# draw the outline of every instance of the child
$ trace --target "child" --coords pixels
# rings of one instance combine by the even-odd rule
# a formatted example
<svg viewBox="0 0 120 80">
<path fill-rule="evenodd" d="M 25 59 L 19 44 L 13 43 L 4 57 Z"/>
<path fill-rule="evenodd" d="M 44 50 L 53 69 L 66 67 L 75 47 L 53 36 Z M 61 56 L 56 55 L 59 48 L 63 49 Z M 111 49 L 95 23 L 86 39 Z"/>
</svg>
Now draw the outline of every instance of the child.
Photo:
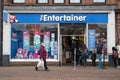
<svg viewBox="0 0 120 80">
<path fill-rule="evenodd" d="M 96 54 L 95 50 L 91 50 L 91 54 L 92 64 L 94 66 L 96 66 Z"/>
</svg>

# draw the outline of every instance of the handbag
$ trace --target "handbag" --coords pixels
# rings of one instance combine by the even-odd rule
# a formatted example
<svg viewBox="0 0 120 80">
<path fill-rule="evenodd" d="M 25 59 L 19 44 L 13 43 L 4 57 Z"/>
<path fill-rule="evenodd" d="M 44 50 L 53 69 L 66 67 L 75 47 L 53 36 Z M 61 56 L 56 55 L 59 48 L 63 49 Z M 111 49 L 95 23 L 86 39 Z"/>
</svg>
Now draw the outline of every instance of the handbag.
<svg viewBox="0 0 120 80">
<path fill-rule="evenodd" d="M 44 69 L 44 62 L 41 58 L 38 63 L 38 67 L 40 67 Z"/>
</svg>

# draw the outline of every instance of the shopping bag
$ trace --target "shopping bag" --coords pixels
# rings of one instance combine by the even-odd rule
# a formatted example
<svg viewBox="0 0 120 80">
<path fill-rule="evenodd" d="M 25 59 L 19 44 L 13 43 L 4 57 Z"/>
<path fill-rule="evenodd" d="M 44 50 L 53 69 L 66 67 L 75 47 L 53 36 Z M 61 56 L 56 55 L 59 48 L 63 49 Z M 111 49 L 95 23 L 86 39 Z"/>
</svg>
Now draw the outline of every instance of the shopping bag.
<svg viewBox="0 0 120 80">
<path fill-rule="evenodd" d="M 37 63 L 37 67 L 43 68 L 44 70 L 44 61 L 43 60 L 39 60 L 38 65 Z"/>
</svg>

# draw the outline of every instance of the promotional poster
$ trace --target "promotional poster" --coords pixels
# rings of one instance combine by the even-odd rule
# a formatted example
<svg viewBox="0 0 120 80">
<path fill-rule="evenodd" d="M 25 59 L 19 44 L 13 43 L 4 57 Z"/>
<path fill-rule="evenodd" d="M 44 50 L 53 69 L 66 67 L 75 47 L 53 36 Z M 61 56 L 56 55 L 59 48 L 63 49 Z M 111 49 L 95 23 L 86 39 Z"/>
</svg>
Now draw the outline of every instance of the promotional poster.
<svg viewBox="0 0 120 80">
<path fill-rule="evenodd" d="M 29 51 L 30 49 L 30 34 L 28 30 L 24 30 L 23 33 L 23 49 Z"/>
<path fill-rule="evenodd" d="M 40 28 L 36 26 L 34 26 L 34 49 L 40 49 L 40 37 L 41 39 L 40 34 Z"/>
</svg>

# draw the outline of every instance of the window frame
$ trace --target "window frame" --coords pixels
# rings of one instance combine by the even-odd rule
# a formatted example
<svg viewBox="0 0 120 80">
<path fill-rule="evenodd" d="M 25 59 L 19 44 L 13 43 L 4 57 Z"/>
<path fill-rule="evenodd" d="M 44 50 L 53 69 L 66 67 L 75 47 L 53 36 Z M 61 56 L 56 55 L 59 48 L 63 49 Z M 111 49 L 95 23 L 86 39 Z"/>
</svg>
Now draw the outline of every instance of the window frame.
<svg viewBox="0 0 120 80">
<path fill-rule="evenodd" d="M 55 0 L 51 0 L 53 1 L 53 4 L 65 4 L 65 1 L 67 0 L 63 0 L 63 3 L 55 3 Z"/>
<path fill-rule="evenodd" d="M 13 2 L 16 0 L 12 0 L 12 3 L 15 4 L 25 4 L 26 0 L 23 1 L 25 2 Z M 20 1 L 22 0 L 18 0 Z"/>
<path fill-rule="evenodd" d="M 81 4 L 82 2 L 82 0 L 80 0 L 80 2 L 79 3 L 75 2 L 70 3 L 72 2 L 70 2 L 72 0 L 69 0 L 69 5 L 70 4 Z"/>
<path fill-rule="evenodd" d="M 93 1 L 93 3 L 96 4 L 105 4 L 106 2 L 106 0 L 103 2 L 101 2 L 97 1 L 99 2 L 94 2 L 94 0 Z"/>
<path fill-rule="evenodd" d="M 39 0 L 36 0 L 36 3 L 39 4 L 49 4 L 49 0 L 47 0 L 47 3 L 39 3 Z"/>
</svg>

